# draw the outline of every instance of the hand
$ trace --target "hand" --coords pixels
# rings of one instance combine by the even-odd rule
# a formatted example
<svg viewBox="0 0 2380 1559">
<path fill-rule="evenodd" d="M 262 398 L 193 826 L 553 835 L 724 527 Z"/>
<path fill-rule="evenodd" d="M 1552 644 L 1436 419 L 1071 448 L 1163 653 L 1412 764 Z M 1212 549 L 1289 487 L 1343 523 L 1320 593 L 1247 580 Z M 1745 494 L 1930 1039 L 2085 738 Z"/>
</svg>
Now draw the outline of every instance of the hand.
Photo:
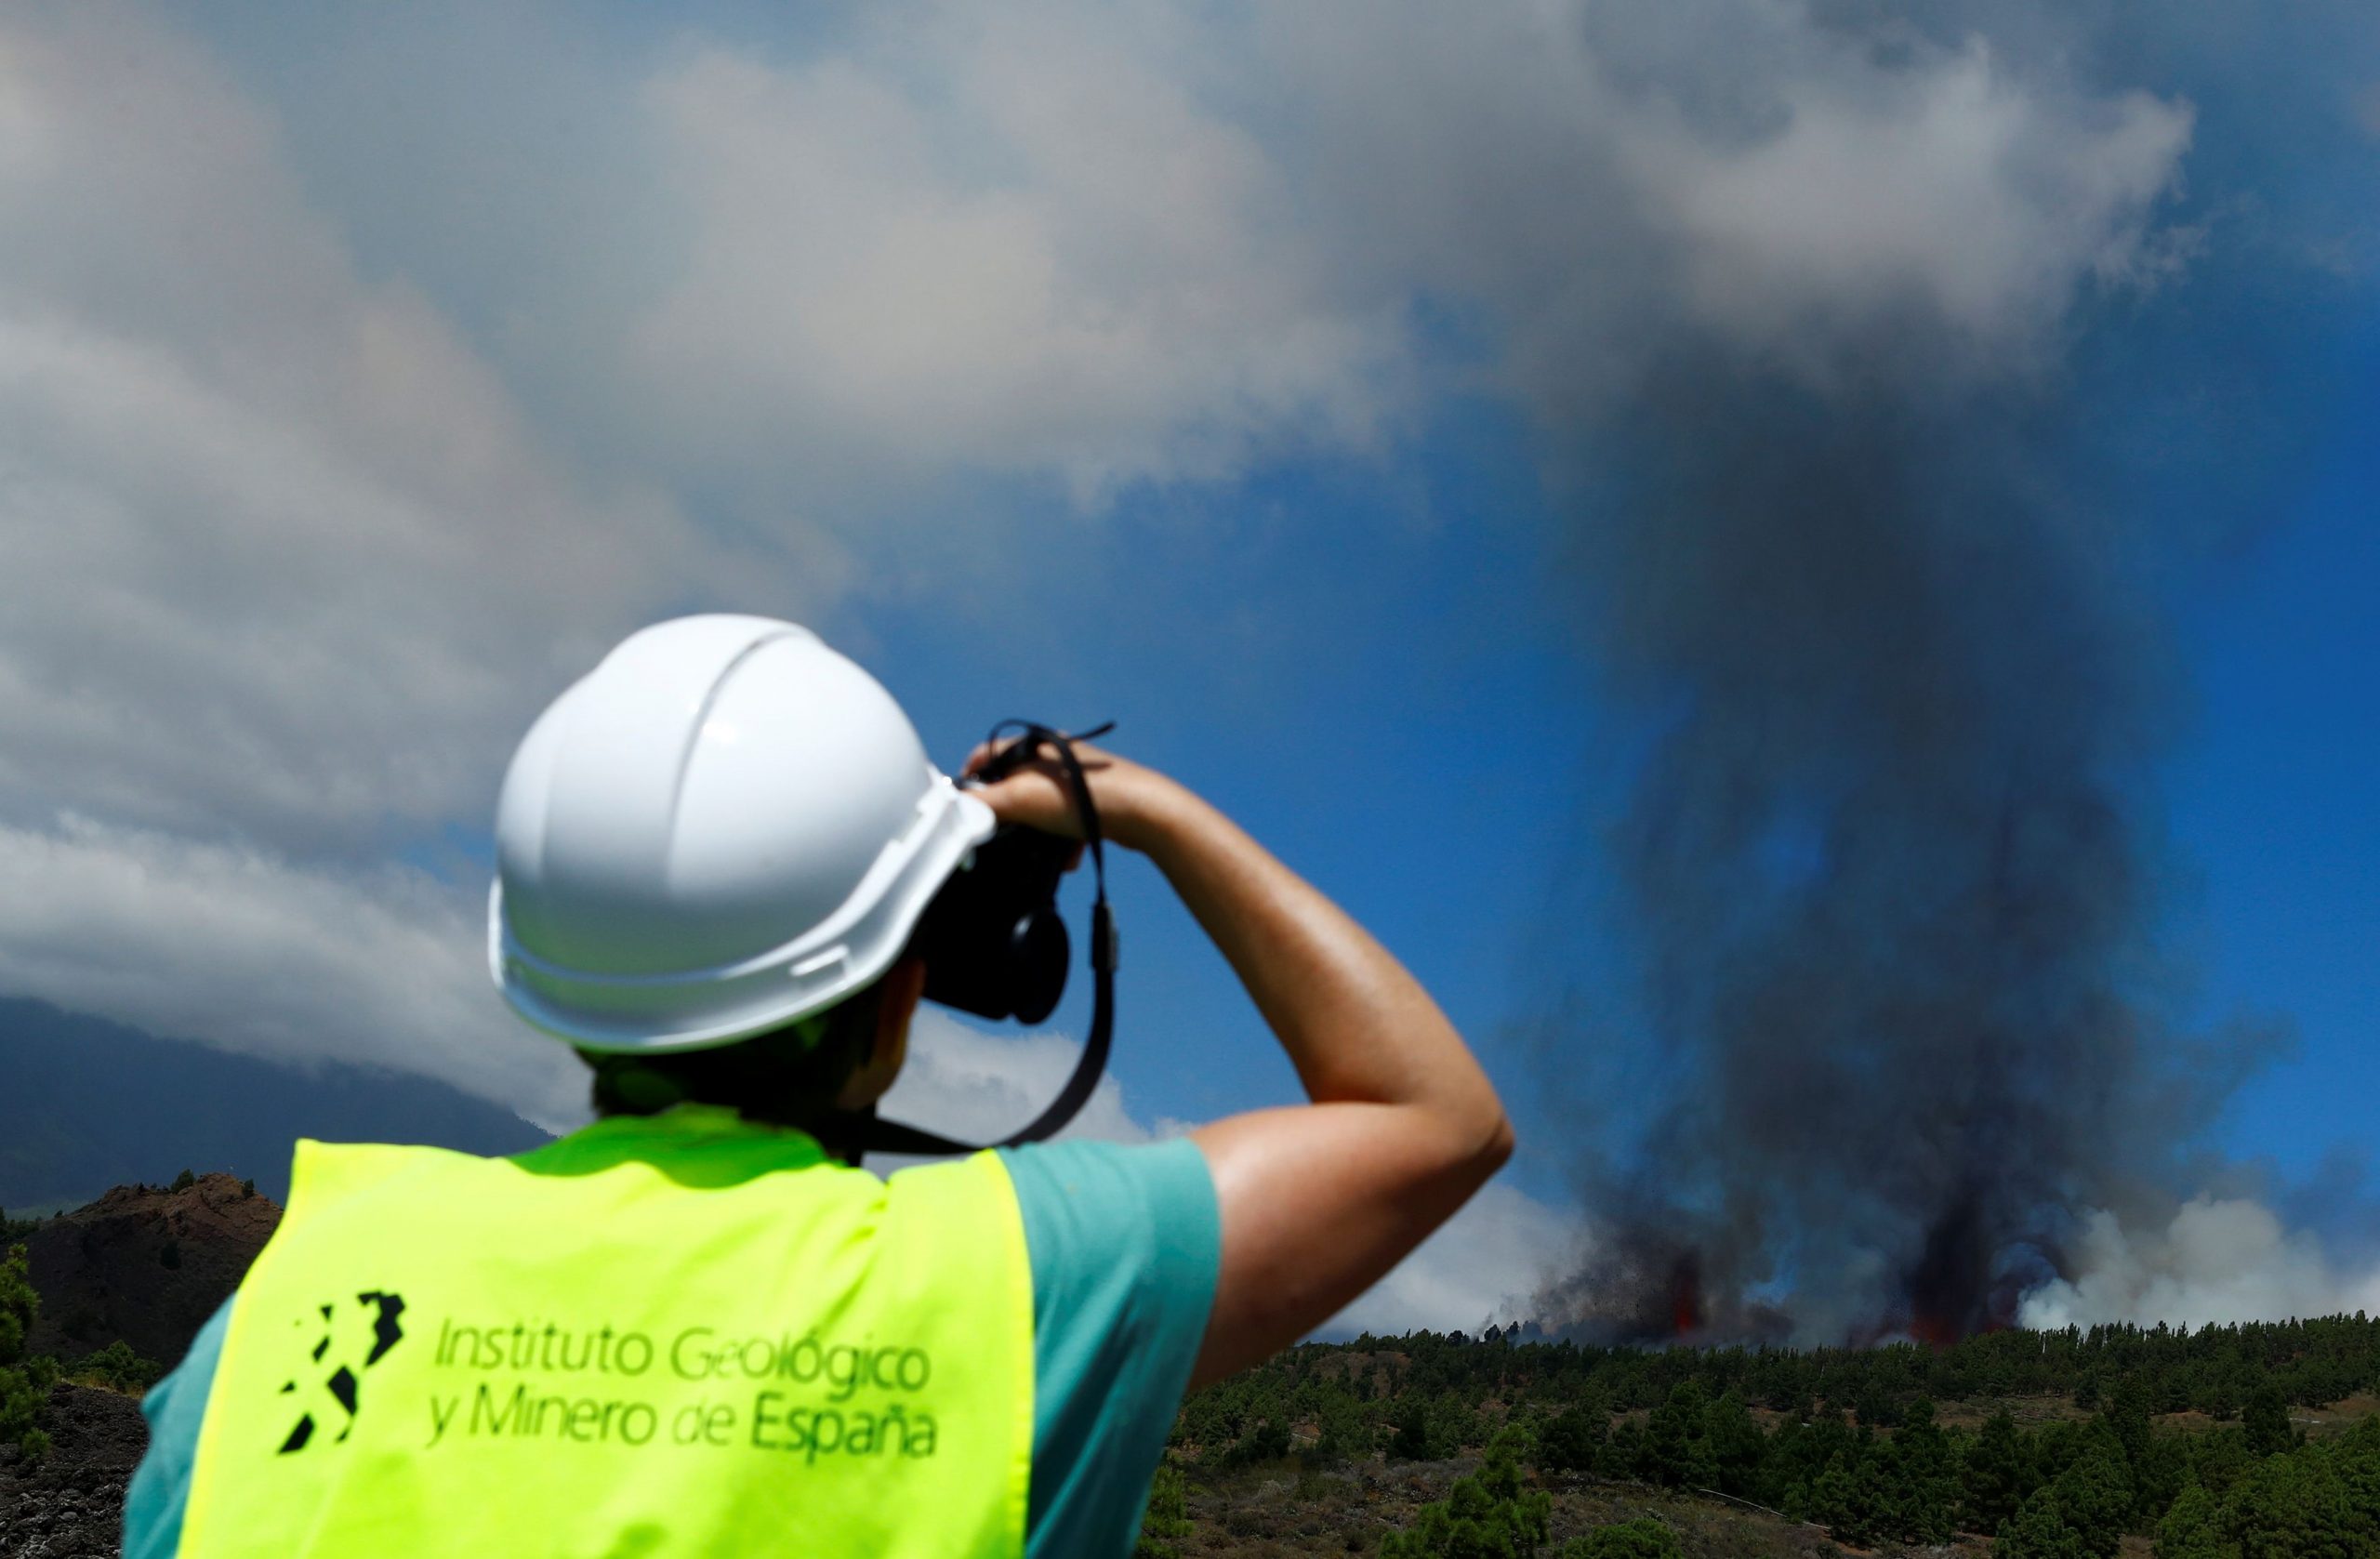
<svg viewBox="0 0 2380 1559">
<path fill-rule="evenodd" d="M 1105 839 L 1122 847 L 1145 851 L 1154 819 L 1166 799 L 1181 787 L 1156 771 L 1084 743 L 1075 743 L 1072 749 L 1082 768 Z M 1053 750 L 1045 746 L 1038 756 L 1018 767 L 1003 779 L 976 788 L 971 793 L 990 807 L 998 820 L 1078 840 L 1084 836 L 1068 775 Z M 978 745 L 962 767 L 961 775 L 973 775 L 1009 741 Z"/>
</svg>

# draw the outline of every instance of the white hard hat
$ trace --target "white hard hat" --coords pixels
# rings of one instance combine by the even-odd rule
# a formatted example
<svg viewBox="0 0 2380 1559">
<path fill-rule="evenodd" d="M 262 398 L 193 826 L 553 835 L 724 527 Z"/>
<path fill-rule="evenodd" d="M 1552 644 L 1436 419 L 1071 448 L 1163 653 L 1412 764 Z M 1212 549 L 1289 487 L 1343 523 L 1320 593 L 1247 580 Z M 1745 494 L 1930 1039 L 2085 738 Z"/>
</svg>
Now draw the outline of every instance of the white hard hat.
<svg viewBox="0 0 2380 1559">
<path fill-rule="evenodd" d="M 687 1050 L 731 1042 L 825 1009 L 866 985 L 892 965 L 938 888 L 995 827 L 990 810 L 933 768 L 905 712 L 875 679 L 798 625 L 752 615 L 699 615 L 661 623 L 631 635 L 543 713 L 517 750 L 503 786 L 496 825 L 497 876 L 489 899 L 491 970 L 508 1000 L 528 1022 L 581 1048 L 607 1051 Z"/>
</svg>

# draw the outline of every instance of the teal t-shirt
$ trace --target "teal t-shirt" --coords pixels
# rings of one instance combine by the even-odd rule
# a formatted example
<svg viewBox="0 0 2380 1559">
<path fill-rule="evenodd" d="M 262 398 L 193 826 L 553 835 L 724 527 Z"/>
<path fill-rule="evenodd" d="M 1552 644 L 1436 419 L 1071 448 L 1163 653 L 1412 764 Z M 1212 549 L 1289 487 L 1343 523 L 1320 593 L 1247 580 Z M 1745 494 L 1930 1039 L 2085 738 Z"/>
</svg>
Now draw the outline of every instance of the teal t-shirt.
<svg viewBox="0 0 2380 1559">
<path fill-rule="evenodd" d="M 1134 1541 L 1157 1464 L 1204 1335 L 1219 1267 L 1220 1224 L 1211 1179 L 1197 1145 L 1181 1140 L 1141 1146 L 1073 1142 L 1002 1151 L 1021 1208 L 1035 1291 L 1036 1430 L 1026 1544 L 1029 1559 L 1126 1553 Z M 165 1559 L 177 1550 L 199 1429 L 234 1296 L 201 1329 L 183 1362 L 143 1399 L 152 1443 L 126 1492 L 125 1559 Z"/>
</svg>

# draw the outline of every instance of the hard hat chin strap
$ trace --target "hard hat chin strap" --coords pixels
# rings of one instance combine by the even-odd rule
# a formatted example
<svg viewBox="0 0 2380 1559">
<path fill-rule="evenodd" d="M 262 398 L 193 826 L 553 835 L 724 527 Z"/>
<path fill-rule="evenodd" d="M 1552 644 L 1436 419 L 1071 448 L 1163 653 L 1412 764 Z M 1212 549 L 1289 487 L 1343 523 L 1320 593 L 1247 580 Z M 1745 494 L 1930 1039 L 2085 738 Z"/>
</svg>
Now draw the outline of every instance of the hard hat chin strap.
<svg viewBox="0 0 2380 1559">
<path fill-rule="evenodd" d="M 1094 884 L 1090 959 L 1093 976 L 1093 1016 L 1077 1067 L 1055 1100 L 1027 1126 L 995 1143 L 967 1143 L 916 1126 L 878 1118 L 871 1108 L 858 1124 L 857 1140 L 863 1152 L 922 1156 L 961 1155 L 1047 1140 L 1064 1128 L 1090 1101 L 1106 1064 L 1113 1035 L 1115 974 L 1118 951 L 1117 933 L 1105 892 L 1104 842 L 1096 805 L 1073 743 L 1105 734 L 1112 721 L 1071 735 L 1034 722 L 1010 720 L 994 728 L 992 740 L 1013 728 L 1023 734 L 986 761 L 976 777 L 986 783 L 997 782 L 1037 756 L 1044 746 L 1053 749 L 1066 776 L 1092 863 Z"/>
</svg>

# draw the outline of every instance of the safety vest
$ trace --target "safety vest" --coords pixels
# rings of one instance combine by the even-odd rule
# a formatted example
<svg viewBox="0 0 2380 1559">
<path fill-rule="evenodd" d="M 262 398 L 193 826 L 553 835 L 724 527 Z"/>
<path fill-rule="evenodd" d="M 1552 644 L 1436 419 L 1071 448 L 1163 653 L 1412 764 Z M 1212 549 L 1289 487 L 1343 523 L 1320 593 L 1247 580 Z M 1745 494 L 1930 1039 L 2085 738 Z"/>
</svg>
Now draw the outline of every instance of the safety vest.
<svg viewBox="0 0 2380 1559">
<path fill-rule="evenodd" d="M 1032 1286 L 1020 1214 L 1004 1166 L 991 1154 L 879 1178 L 829 1161 L 808 1135 L 747 1124 L 727 1110 L 682 1105 L 657 1117 L 615 1117 L 510 1160 L 416 1147 L 298 1143 L 287 1214 L 237 1296 L 198 1439 L 179 1554 L 616 1556 L 805 1554 L 1021 1558 L 1025 1543 L 1033 1427 Z"/>
</svg>

